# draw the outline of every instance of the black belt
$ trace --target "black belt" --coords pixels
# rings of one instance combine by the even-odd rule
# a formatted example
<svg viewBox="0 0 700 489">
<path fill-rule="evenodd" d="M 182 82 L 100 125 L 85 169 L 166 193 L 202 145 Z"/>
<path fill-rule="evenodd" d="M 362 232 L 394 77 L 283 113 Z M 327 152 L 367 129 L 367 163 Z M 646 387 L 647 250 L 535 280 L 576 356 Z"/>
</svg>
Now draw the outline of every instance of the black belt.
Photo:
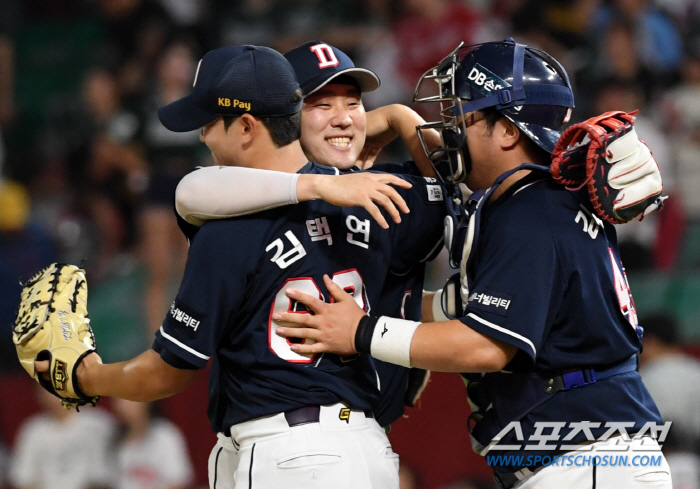
<svg viewBox="0 0 700 489">
<path fill-rule="evenodd" d="M 287 422 L 290 427 L 319 422 L 321 406 L 306 406 L 297 409 L 285 412 L 284 415 Z M 365 418 L 373 418 L 373 414 L 372 411 L 364 411 Z"/>
<path fill-rule="evenodd" d="M 284 412 L 284 415 L 289 427 L 299 426 L 300 425 L 319 422 L 321 406 L 305 406 L 300 408 Z M 374 418 L 373 412 L 371 411 L 364 411 L 365 418 Z M 231 436 L 230 428 L 226 428 L 223 432 L 227 437 Z"/>
</svg>

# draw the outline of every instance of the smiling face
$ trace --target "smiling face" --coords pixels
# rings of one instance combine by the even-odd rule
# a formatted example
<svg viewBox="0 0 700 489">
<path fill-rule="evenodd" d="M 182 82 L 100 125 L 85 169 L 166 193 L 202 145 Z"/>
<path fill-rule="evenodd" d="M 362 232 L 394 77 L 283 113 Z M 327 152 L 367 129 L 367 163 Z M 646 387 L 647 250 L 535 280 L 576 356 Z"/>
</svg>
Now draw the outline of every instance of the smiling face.
<svg viewBox="0 0 700 489">
<path fill-rule="evenodd" d="M 354 165 L 365 143 L 366 127 L 366 114 L 361 100 L 359 91 L 355 86 L 346 84 L 328 84 L 305 98 L 302 110 L 302 128 L 300 141 L 305 154 L 312 161 L 342 169 L 349 169 Z"/>
</svg>

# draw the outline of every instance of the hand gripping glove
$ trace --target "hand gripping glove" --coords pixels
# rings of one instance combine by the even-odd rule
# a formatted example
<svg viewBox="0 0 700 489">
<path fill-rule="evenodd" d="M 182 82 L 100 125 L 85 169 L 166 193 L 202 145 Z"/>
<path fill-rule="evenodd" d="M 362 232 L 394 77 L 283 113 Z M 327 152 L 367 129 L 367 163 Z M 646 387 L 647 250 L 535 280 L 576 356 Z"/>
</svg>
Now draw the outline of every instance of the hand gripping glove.
<svg viewBox="0 0 700 489">
<path fill-rule="evenodd" d="M 95 340 L 87 315 L 87 285 L 84 270 L 72 265 L 52 264 L 39 272 L 24 285 L 21 295 L 21 300 L 13 330 L 13 338 L 20 362 L 24 369 L 48 391 L 60 398 L 64 408 L 71 409 L 88 404 L 95 405 L 100 398 L 86 396 L 79 388 L 76 378 L 77 367 L 84 357 L 95 350 Z M 48 381 L 36 372 L 34 366 L 34 360 L 48 360 L 50 364 Z"/>
<path fill-rule="evenodd" d="M 569 127 L 561 136 L 552 153 L 551 173 L 556 181 L 571 188 L 579 189 L 586 185 L 595 211 L 600 217 L 614 224 L 625 223 L 637 217 L 641 218 L 650 212 L 661 207 L 666 197 L 662 197 L 663 186 L 658 166 L 646 144 L 638 139 L 634 126 L 635 112 L 628 113 L 614 110 Z"/>
</svg>

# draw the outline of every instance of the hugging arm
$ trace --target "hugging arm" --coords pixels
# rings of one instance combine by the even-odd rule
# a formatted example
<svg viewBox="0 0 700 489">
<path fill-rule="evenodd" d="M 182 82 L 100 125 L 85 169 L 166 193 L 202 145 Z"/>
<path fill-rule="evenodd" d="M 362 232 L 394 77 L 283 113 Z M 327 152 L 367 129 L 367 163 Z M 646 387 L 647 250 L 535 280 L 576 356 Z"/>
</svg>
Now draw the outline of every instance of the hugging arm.
<svg viewBox="0 0 700 489">
<path fill-rule="evenodd" d="M 254 213 L 277 207 L 320 198 L 337 206 L 363 206 L 383 228 L 389 227 L 378 206 L 384 207 L 395 222 L 400 222 L 400 212 L 410 212 L 404 200 L 391 185 L 410 189 L 410 183 L 396 176 L 384 173 L 359 173 L 340 175 L 297 174 L 238 167 L 219 166 L 201 168 L 185 176 L 177 186 L 175 198 L 176 211 L 188 223 L 198 226 L 211 219 L 221 219 Z"/>
<path fill-rule="evenodd" d="M 276 331 L 279 336 L 314 339 L 314 343 L 292 344 L 292 350 L 301 353 L 331 352 L 341 354 L 350 354 L 360 351 L 364 351 L 381 360 L 401 365 L 447 372 L 490 372 L 502 370 L 515 356 L 517 347 L 482 334 L 457 320 L 423 323 L 383 317 L 377 319 L 371 331 L 360 325 L 366 314 L 356 303 L 352 297 L 331 281 L 328 277 L 324 275 L 324 283 L 335 301 L 330 304 L 297 290 L 289 289 L 287 295 L 309 307 L 315 314 L 277 313 L 272 318 L 279 326 Z"/>
<path fill-rule="evenodd" d="M 391 104 L 367 112 L 367 135 L 365 145 L 358 159 L 357 165 L 363 169 L 368 169 L 373 165 L 382 148 L 399 136 L 407 149 L 423 177 L 436 177 L 433 168 L 423 148 L 417 133 L 417 127 L 426 121 L 411 108 L 401 104 Z M 433 149 L 442 144 L 441 138 L 438 132 L 433 129 L 423 130 L 423 136 L 429 149 Z"/>
</svg>

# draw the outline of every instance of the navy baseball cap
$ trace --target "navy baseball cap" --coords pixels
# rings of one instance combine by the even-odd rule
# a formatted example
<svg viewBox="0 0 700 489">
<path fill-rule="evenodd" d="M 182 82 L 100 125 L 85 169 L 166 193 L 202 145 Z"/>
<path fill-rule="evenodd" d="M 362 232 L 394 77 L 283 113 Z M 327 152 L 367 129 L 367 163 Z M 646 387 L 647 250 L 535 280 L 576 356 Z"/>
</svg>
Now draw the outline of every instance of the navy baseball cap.
<svg viewBox="0 0 700 489">
<path fill-rule="evenodd" d="M 222 116 L 235 116 L 249 113 L 258 117 L 270 117 L 291 115 L 301 110 L 301 102 L 294 101 L 294 95 L 299 86 L 292 66 L 280 53 L 268 47 L 246 45 L 220 48 L 207 52 L 199 62 L 192 92 L 181 99 L 159 108 L 158 115 L 161 122 L 168 129 L 175 132 L 193 131 L 207 125 Z"/>
<path fill-rule="evenodd" d="M 309 95 L 327 84 L 338 76 L 345 75 L 354 79 L 362 92 L 368 92 L 377 89 L 380 85 L 380 81 L 377 75 L 369 70 L 356 67 L 350 58 L 340 50 L 326 43 L 319 41 L 310 41 L 294 48 L 283 55 L 291 64 L 294 69 L 304 96 Z"/>
</svg>

